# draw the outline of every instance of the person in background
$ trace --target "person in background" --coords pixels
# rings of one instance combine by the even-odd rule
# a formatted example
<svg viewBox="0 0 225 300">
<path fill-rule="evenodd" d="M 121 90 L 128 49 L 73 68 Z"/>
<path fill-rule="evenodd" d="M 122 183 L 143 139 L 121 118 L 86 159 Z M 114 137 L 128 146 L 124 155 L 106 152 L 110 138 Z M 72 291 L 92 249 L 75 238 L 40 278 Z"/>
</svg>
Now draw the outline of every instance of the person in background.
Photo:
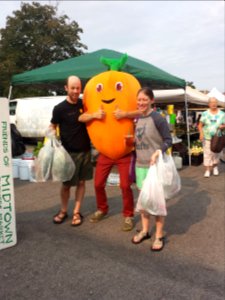
<svg viewBox="0 0 225 300">
<path fill-rule="evenodd" d="M 143 182 L 147 175 L 150 166 L 156 163 L 156 162 L 161 150 L 163 154 L 172 144 L 172 139 L 167 121 L 157 111 L 153 111 L 152 104 L 154 101 L 154 95 L 152 91 L 149 87 L 144 87 L 137 93 L 137 101 L 138 109 L 142 111 L 142 116 L 138 118 L 136 125 L 135 134 L 136 163 L 136 184 L 139 190 L 142 188 Z M 150 214 L 142 209 L 138 210 L 141 214 L 142 229 L 132 238 L 132 244 L 138 244 L 145 240 L 150 238 L 149 230 L 150 222 Z M 164 232 L 163 232 L 165 217 L 163 216 L 156 216 L 156 229 L 155 238 L 151 248 L 152 251 L 159 251 L 163 249 L 165 240 Z"/>
<path fill-rule="evenodd" d="M 218 176 L 219 174 L 218 166 L 220 153 L 215 153 L 210 150 L 210 145 L 212 136 L 216 134 L 217 129 L 221 129 L 225 128 L 225 113 L 218 108 L 218 103 L 217 98 L 211 97 L 208 102 L 209 109 L 203 112 L 198 126 L 200 135 L 199 134 L 199 138 L 203 143 L 203 163 L 205 167 L 205 171 L 204 175 L 205 179 L 210 177 L 212 171 L 213 175 Z"/>
<path fill-rule="evenodd" d="M 199 127 L 199 124 L 202 114 L 199 114 L 195 122 L 194 126 L 198 131 Z"/>
<path fill-rule="evenodd" d="M 82 101 L 79 97 L 81 90 L 81 82 L 79 78 L 75 76 L 69 76 L 66 83 L 65 88 L 67 95 L 65 100 L 54 107 L 53 110 L 50 128 L 54 130 L 59 126 L 60 136 L 62 144 L 74 161 L 76 167 L 75 172 L 71 180 L 62 183 L 60 194 L 61 200 L 61 210 L 54 216 L 53 221 L 56 224 L 60 224 L 64 222 L 68 216 L 67 212 L 71 186 L 76 186 L 75 193 L 75 202 L 71 226 L 77 226 L 81 225 L 83 221 L 83 217 L 80 212 L 81 206 L 85 192 L 85 181 L 93 178 L 93 168 L 91 162 L 91 148 L 90 141 L 85 124 L 78 121 L 79 116 L 83 113 L 83 108 Z"/>
</svg>

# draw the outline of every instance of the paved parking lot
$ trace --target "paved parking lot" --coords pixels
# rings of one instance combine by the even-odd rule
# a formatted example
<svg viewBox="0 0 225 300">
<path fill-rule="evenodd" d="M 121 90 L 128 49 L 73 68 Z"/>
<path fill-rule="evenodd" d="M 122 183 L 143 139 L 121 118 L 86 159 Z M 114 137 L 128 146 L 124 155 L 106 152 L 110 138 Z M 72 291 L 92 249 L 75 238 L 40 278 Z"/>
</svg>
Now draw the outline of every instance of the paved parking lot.
<svg viewBox="0 0 225 300">
<path fill-rule="evenodd" d="M 93 181 L 88 182 L 86 195 L 82 210 L 85 220 L 82 226 L 75 228 L 70 226 L 73 202 L 72 193 L 69 208 L 70 219 L 59 226 L 52 223 L 52 217 L 59 208 L 59 183 L 32 183 L 15 179 L 15 194 L 18 242 L 16 246 L 0 252 L 1 269 L 0 276 L 0 298 L 5 300 L 48 299 L 72 299 L 117 300 L 130 299 L 157 300 L 167 299 L 220 300 L 224 299 L 224 218 L 225 164 L 220 164 L 220 177 L 203 178 L 203 166 L 195 167 L 185 167 L 179 172 L 182 180 L 182 191 L 173 199 L 168 202 L 168 215 L 166 223 L 167 242 L 163 251 L 159 253 L 151 253 L 150 248 L 151 240 L 144 241 L 141 245 L 133 245 L 130 241 L 135 232 L 121 232 L 122 219 L 121 212 L 121 195 L 118 187 L 107 187 L 110 208 L 109 217 L 97 224 L 93 224 L 88 221 L 88 217 L 96 209 Z M 136 228 L 140 228 L 140 221 L 139 216 L 135 216 Z M 134 186 L 134 195 L 137 200 L 137 192 Z"/>
</svg>

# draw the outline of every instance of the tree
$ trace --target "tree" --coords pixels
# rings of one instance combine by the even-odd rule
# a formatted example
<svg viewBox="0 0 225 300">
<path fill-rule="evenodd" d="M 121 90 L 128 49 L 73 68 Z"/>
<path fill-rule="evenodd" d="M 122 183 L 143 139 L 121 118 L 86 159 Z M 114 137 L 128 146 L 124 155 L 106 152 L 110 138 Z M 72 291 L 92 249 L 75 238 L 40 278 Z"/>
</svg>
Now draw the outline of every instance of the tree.
<svg viewBox="0 0 225 300">
<path fill-rule="evenodd" d="M 82 54 L 84 49 L 88 47 L 80 42 L 80 34 L 84 32 L 75 21 L 69 22 L 69 18 L 67 15 L 57 16 L 57 6 L 45 5 L 35 2 L 30 3 L 21 3 L 21 9 L 13 12 L 14 16 L 13 17 L 9 16 L 7 18 L 6 28 L 0 30 L 0 80 L 1 84 L 0 89 L 0 95 L 7 96 L 8 90 L 10 83 L 11 76 L 22 72 L 27 71 L 59 61 Z"/>
</svg>

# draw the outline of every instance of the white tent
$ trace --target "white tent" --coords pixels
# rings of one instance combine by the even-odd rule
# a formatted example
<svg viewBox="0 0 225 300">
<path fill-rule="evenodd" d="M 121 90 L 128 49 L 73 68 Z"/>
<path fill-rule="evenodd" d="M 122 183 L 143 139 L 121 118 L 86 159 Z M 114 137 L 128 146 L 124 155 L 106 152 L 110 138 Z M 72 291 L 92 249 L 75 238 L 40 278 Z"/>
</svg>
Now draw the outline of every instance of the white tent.
<svg viewBox="0 0 225 300">
<path fill-rule="evenodd" d="M 192 87 L 187 86 L 186 89 L 186 94 L 187 100 L 189 103 L 193 103 L 195 104 L 208 106 L 208 101 L 209 97 L 203 93 L 201 92 L 196 89 L 190 88 Z"/>
<path fill-rule="evenodd" d="M 218 89 L 214 87 L 207 95 L 209 97 L 214 97 L 218 100 L 218 104 L 221 106 L 225 107 L 225 97 L 222 93 L 218 91 Z"/>
<path fill-rule="evenodd" d="M 166 103 L 170 104 L 175 103 L 185 102 L 185 96 L 188 103 L 192 103 L 195 104 L 208 106 L 208 101 L 209 97 L 196 89 L 190 88 L 192 87 L 186 86 L 186 90 L 182 89 L 164 90 L 154 90 L 155 102 L 156 103 Z"/>
<path fill-rule="evenodd" d="M 166 90 L 154 90 L 155 101 L 156 105 L 158 103 L 165 103 L 169 104 L 178 103 L 184 103 L 185 111 L 186 115 L 187 135 L 188 149 L 190 149 L 190 131 L 188 119 L 188 105 L 191 103 L 199 105 L 208 106 L 208 101 L 209 97 L 196 89 L 194 89 L 188 86 L 186 86 L 186 90 L 182 89 Z M 191 156 L 189 151 L 189 165 L 191 165 Z"/>
</svg>

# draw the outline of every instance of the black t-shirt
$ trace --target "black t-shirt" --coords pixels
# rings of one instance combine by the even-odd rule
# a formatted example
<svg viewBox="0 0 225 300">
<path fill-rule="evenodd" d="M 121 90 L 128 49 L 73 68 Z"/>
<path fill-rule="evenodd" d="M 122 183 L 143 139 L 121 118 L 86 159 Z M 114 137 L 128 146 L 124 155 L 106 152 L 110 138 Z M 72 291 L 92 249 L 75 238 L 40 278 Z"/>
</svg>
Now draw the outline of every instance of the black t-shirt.
<svg viewBox="0 0 225 300">
<path fill-rule="evenodd" d="M 54 107 L 52 115 L 51 124 L 59 124 L 60 133 L 60 137 L 63 145 L 67 151 L 72 152 L 82 152 L 90 150 L 90 140 L 86 128 L 85 124 L 78 121 L 78 117 L 83 113 L 83 106 L 80 98 L 76 104 L 71 104 L 66 100 L 60 103 Z"/>
</svg>

